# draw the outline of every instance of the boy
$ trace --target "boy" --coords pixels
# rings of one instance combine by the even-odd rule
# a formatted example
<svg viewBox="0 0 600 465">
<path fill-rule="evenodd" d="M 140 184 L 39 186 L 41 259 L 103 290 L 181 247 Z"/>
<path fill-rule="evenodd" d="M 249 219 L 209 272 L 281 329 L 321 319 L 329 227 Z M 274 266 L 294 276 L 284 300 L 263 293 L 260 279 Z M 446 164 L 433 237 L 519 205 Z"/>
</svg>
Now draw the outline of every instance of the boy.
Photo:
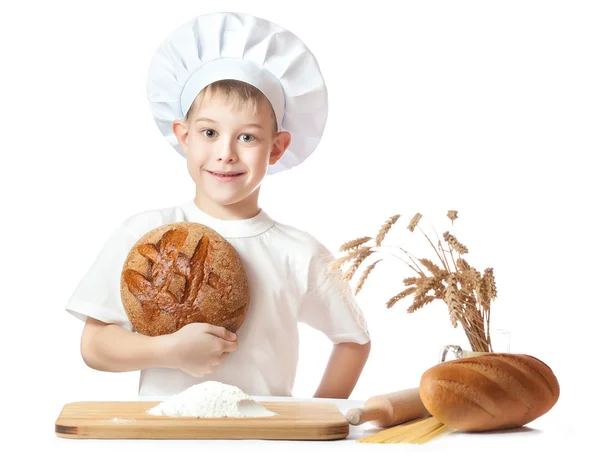
<svg viewBox="0 0 600 465">
<path fill-rule="evenodd" d="M 272 220 L 259 206 L 260 185 L 265 175 L 297 165 L 315 149 L 326 119 L 326 91 L 315 59 L 296 37 L 270 22 L 246 15 L 222 13 L 197 17 L 173 33 L 160 47 L 149 69 L 148 92 L 154 117 L 163 134 L 186 159 L 188 172 L 196 185 L 195 199 L 180 206 L 142 212 L 126 219 L 114 233 L 66 305 L 67 311 L 85 321 L 80 350 L 87 365 L 95 369 L 116 372 L 141 370 L 139 396 L 170 396 L 208 379 L 234 385 L 250 395 L 291 396 L 298 357 L 298 322 L 304 322 L 326 334 L 335 345 L 325 373 L 314 397 L 347 398 L 355 386 L 370 352 L 370 339 L 364 319 L 347 285 L 328 271 L 327 264 L 333 258 L 330 252 L 310 234 Z M 242 259 L 250 283 L 251 303 L 245 320 L 237 335 L 205 323 L 188 324 L 173 334 L 151 337 L 134 333 L 120 300 L 119 285 L 122 265 L 133 244 L 152 228 L 179 221 L 194 221 L 211 227 L 231 243 Z"/>
</svg>

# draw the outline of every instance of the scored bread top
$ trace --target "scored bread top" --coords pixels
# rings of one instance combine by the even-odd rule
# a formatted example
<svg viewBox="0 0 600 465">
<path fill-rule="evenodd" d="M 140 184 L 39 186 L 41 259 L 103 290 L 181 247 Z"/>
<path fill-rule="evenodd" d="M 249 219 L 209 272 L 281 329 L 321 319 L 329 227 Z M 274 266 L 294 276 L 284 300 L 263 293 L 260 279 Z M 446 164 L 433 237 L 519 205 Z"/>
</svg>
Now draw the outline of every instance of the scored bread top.
<svg viewBox="0 0 600 465">
<path fill-rule="evenodd" d="M 559 386 L 558 381 L 551 369 L 539 359 L 525 354 L 492 353 L 441 363 L 427 370 L 422 376 L 420 384 L 420 396 L 428 411 L 446 425 L 466 431 L 480 431 L 521 426 L 528 423 L 549 411 L 557 401 L 559 396 Z"/>
</svg>

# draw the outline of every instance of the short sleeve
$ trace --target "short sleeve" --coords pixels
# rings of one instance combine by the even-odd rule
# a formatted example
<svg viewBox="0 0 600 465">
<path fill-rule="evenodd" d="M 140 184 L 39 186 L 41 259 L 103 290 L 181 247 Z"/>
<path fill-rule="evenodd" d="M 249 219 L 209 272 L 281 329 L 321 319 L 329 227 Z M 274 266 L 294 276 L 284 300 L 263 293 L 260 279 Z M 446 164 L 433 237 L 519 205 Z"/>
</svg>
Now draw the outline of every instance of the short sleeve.
<svg viewBox="0 0 600 465">
<path fill-rule="evenodd" d="M 131 332 L 132 327 L 121 301 L 120 290 L 120 283 L 122 267 L 129 252 L 137 240 L 136 236 L 121 224 L 113 233 L 103 246 L 95 260 L 76 288 L 66 304 L 66 311 L 85 322 L 88 316 L 109 324 L 115 324 Z"/>
<path fill-rule="evenodd" d="M 309 266 L 307 292 L 298 314 L 298 320 L 322 332 L 334 343 L 352 342 L 360 344 L 364 344 L 370 341 L 370 337 L 365 319 L 348 282 L 343 280 L 337 272 L 330 270 L 329 265 L 334 258 L 330 251 L 325 248 L 322 244 L 318 244 L 318 249 Z"/>
</svg>

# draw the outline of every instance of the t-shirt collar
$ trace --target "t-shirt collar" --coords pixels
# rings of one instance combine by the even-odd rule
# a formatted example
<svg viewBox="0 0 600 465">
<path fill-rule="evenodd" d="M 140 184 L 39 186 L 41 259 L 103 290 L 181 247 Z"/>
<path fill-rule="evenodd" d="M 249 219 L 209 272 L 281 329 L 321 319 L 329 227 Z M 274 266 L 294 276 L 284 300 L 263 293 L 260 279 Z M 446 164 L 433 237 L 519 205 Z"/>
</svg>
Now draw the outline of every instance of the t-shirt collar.
<svg viewBox="0 0 600 465">
<path fill-rule="evenodd" d="M 261 209 L 257 215 L 251 218 L 239 220 L 224 220 L 215 218 L 202 211 L 195 203 L 194 198 L 190 201 L 182 205 L 183 210 L 187 221 L 199 223 L 211 228 L 225 238 L 236 238 L 251 237 L 259 235 L 265 232 L 274 225 L 274 221 Z"/>
</svg>

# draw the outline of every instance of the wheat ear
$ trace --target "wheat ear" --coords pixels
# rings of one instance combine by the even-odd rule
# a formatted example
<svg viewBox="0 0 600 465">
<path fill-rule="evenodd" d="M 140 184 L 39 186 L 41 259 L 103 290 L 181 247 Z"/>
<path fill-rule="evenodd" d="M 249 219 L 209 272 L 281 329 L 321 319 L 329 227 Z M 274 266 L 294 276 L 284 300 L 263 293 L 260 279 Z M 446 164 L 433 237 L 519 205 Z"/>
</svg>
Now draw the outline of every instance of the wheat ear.
<svg viewBox="0 0 600 465">
<path fill-rule="evenodd" d="M 400 300 L 415 292 L 417 289 L 417 287 L 409 287 L 404 290 L 398 294 L 389 299 L 387 303 L 386 304 L 387 308 L 391 308 L 394 305 Z"/>
<path fill-rule="evenodd" d="M 447 284 L 446 291 L 444 296 L 444 300 L 449 308 L 450 316 L 450 320 L 452 324 L 456 329 L 457 323 L 461 316 L 461 306 L 459 301 L 457 283 L 457 277 L 453 274 L 449 274 L 447 278 Z"/>
<path fill-rule="evenodd" d="M 444 238 L 449 245 L 453 248 L 459 252 L 459 254 L 467 254 L 468 252 L 468 248 L 462 244 L 451 234 L 447 231 L 443 234 Z"/>
<path fill-rule="evenodd" d="M 382 259 L 379 259 L 368 266 L 363 272 L 357 284 L 355 291 L 355 295 L 359 293 L 363 286 L 367 278 L 372 271 L 375 267 Z"/>
<path fill-rule="evenodd" d="M 391 217 L 383 224 L 378 233 L 375 240 L 376 246 L 379 247 L 381 246 L 383 240 L 392 227 L 401 216 L 397 214 Z"/>
<path fill-rule="evenodd" d="M 356 248 L 364 244 L 373 238 L 371 237 L 365 236 L 347 242 L 342 245 L 338 251 L 343 252 L 351 250 Z"/>
<path fill-rule="evenodd" d="M 418 223 L 422 217 L 423 216 L 419 213 L 416 213 L 412 219 L 411 220 L 407 228 L 408 229 L 412 232 L 414 232 L 414 230 Z"/>
</svg>

